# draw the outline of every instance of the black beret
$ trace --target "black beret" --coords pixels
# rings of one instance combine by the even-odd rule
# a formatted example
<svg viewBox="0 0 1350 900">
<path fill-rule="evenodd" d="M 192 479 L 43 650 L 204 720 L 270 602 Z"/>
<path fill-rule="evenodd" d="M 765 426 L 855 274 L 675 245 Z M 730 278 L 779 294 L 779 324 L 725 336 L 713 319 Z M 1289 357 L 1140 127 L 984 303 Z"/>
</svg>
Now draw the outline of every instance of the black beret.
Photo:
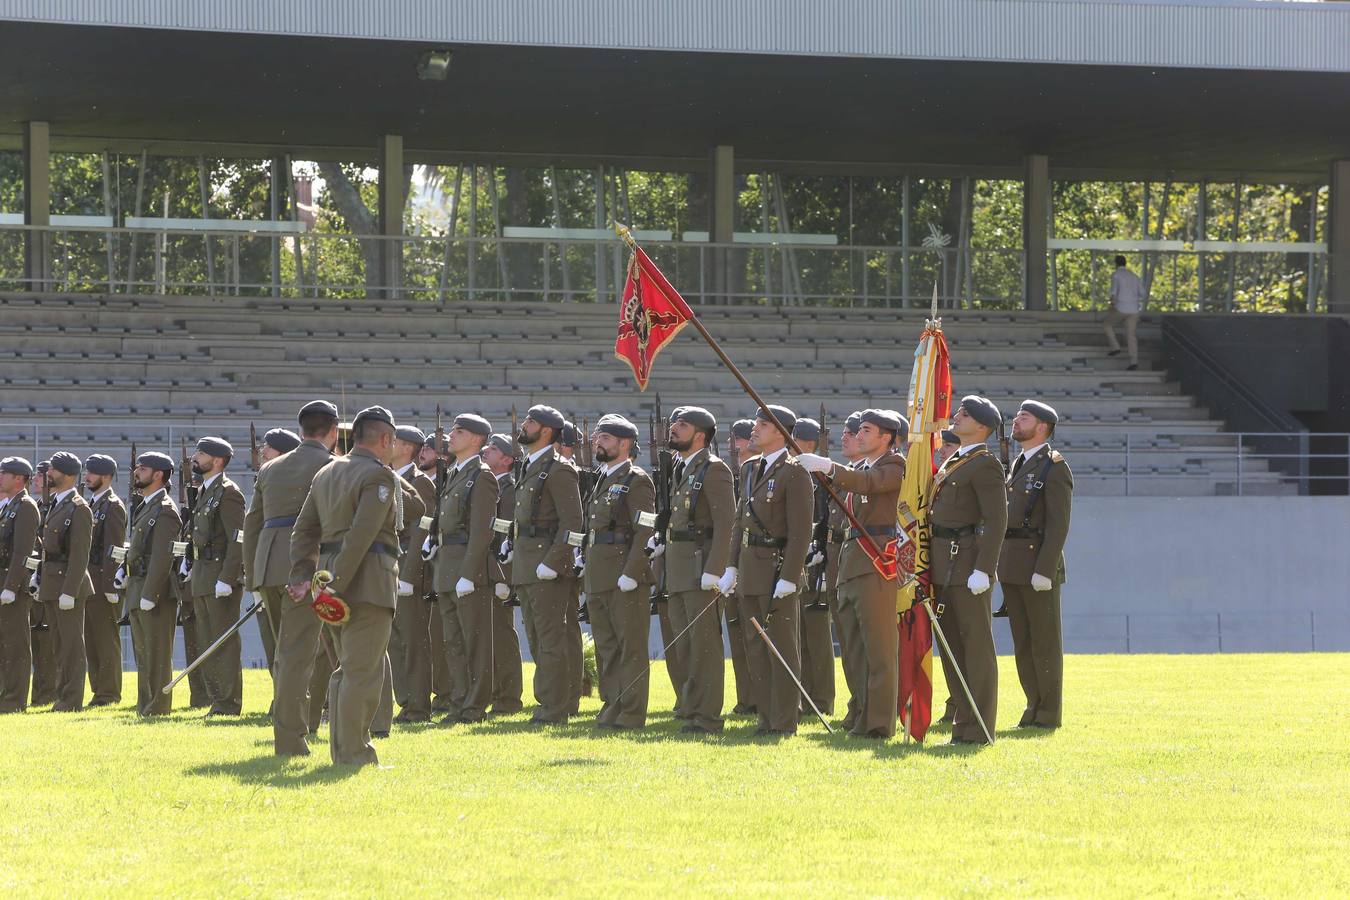
<svg viewBox="0 0 1350 900">
<path fill-rule="evenodd" d="M 799 440 L 818 441 L 820 436 L 820 427 L 819 423 L 812 419 L 804 417 L 797 420 L 792 427 L 792 438 Z"/>
<path fill-rule="evenodd" d="M 144 466 L 153 470 L 164 472 L 171 475 L 174 470 L 174 463 L 171 457 L 164 453 L 156 451 L 149 451 L 138 455 L 136 462 L 138 466 Z"/>
<path fill-rule="evenodd" d="M 770 404 L 767 408 L 761 408 L 756 411 L 756 418 L 766 421 L 772 421 L 770 414 L 785 428 L 790 431 L 794 426 L 797 420 L 796 413 L 783 406 Z"/>
<path fill-rule="evenodd" d="M 420 446 L 424 444 L 426 440 L 426 436 L 420 429 L 415 426 L 407 425 L 400 425 L 396 427 L 396 438 L 402 441 Z"/>
<path fill-rule="evenodd" d="M 314 400 L 304 405 L 298 413 L 297 420 L 301 419 L 308 415 L 318 414 L 337 419 L 339 415 L 337 407 L 331 402 L 323 400 Z"/>
<path fill-rule="evenodd" d="M 203 437 L 197 442 L 196 449 L 218 458 L 228 458 L 233 456 L 234 451 L 232 446 L 222 438 L 216 437 Z"/>
<path fill-rule="evenodd" d="M 299 446 L 302 441 L 299 435 L 286 429 L 280 428 L 275 428 L 266 432 L 263 439 L 264 443 L 281 453 L 289 452 Z"/>
<path fill-rule="evenodd" d="M 674 424 L 680 417 L 680 415 L 685 408 L 684 406 L 676 406 L 671 412 L 668 418 L 667 424 Z"/>
<path fill-rule="evenodd" d="M 717 424 L 714 416 L 706 409 L 695 406 L 682 406 L 677 408 L 671 419 L 672 424 L 676 421 L 683 421 L 700 429 L 715 429 Z"/>
<path fill-rule="evenodd" d="M 997 429 L 1002 420 L 1002 416 L 996 405 L 989 399 L 976 395 L 967 395 L 960 400 L 960 407 L 979 423 L 990 429 Z"/>
<path fill-rule="evenodd" d="M 941 439 L 943 443 L 960 445 L 960 438 L 953 432 L 947 429 L 941 430 Z"/>
<path fill-rule="evenodd" d="M 494 447 L 500 452 L 508 456 L 513 456 L 514 450 L 514 445 L 510 436 L 500 433 L 494 433 L 489 438 L 487 444 Z"/>
<path fill-rule="evenodd" d="M 102 454 L 93 454 L 86 459 L 85 464 L 86 471 L 93 474 L 112 476 L 116 475 L 118 467 L 115 458 Z"/>
<path fill-rule="evenodd" d="M 570 448 L 576 448 L 580 443 L 579 433 L 576 425 L 570 421 L 565 421 L 557 436 L 557 442 L 562 446 Z"/>
<path fill-rule="evenodd" d="M 485 437 L 491 435 L 492 431 L 490 423 L 484 417 L 470 413 L 458 414 L 453 423 L 455 427 L 459 427 L 474 434 Z"/>
<path fill-rule="evenodd" d="M 1057 424 L 1058 418 L 1057 411 L 1052 407 L 1040 401 L 1028 399 L 1023 401 L 1020 407 L 1020 411 L 1026 411 L 1030 413 L 1038 419 L 1053 426 Z"/>
<path fill-rule="evenodd" d="M 396 427 L 393 415 L 388 409 L 380 406 L 373 406 L 362 410 L 356 416 L 352 423 L 353 427 L 362 422 L 368 420 L 379 421 L 392 427 Z"/>
<path fill-rule="evenodd" d="M 51 467 L 64 474 L 74 476 L 79 474 L 82 468 L 80 459 L 74 454 L 67 451 L 59 451 L 50 458 Z"/>
<path fill-rule="evenodd" d="M 601 417 L 596 426 L 598 431 L 620 438 L 636 440 L 638 436 L 638 429 L 632 422 L 621 416 L 614 414 L 608 414 Z"/>
<path fill-rule="evenodd" d="M 885 412 L 893 416 L 899 421 L 901 426 L 897 435 L 897 443 L 907 442 L 909 437 L 910 427 L 908 419 L 897 410 L 887 410 Z"/>
<path fill-rule="evenodd" d="M 863 411 L 860 416 L 860 423 L 869 423 L 881 429 L 893 432 L 898 436 L 902 427 L 903 418 L 893 411 L 881 409 L 868 409 Z"/>
<path fill-rule="evenodd" d="M 540 404 L 530 407 L 526 414 L 526 418 L 530 418 L 543 426 L 561 430 L 566 423 L 564 418 L 558 410 L 549 406 Z"/>
<path fill-rule="evenodd" d="M 747 419 L 741 419 L 733 423 L 732 428 L 733 437 L 743 440 L 748 440 L 751 436 L 754 425 L 753 420 Z"/>
<path fill-rule="evenodd" d="M 862 422 L 862 411 L 855 411 L 846 417 L 844 425 L 845 430 L 851 433 L 856 433 Z"/>
<path fill-rule="evenodd" d="M 28 460 L 15 456 L 9 456 L 0 461 L 0 472 L 20 475 L 31 478 L 34 473 L 34 468 Z"/>
</svg>

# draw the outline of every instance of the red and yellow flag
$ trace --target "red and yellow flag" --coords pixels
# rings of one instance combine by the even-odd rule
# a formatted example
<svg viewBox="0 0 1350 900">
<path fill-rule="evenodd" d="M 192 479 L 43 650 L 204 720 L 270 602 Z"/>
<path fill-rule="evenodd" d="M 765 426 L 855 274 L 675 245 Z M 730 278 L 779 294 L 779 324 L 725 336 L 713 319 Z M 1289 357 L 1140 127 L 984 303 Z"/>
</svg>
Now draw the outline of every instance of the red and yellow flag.
<svg viewBox="0 0 1350 900">
<path fill-rule="evenodd" d="M 633 243 L 620 312 L 614 355 L 629 365 L 641 390 L 646 390 L 655 359 L 660 351 L 694 316 L 693 311 L 640 247 Z"/>
<path fill-rule="evenodd" d="M 922 742 L 932 718 L 932 629 L 927 613 L 917 608 L 917 601 L 931 595 L 931 535 L 927 503 L 935 472 L 935 453 L 951 413 L 951 382 L 949 350 L 935 309 L 932 317 L 926 321 L 914 358 L 907 413 L 910 423 L 910 443 L 899 502 L 898 519 L 909 539 L 900 547 L 900 574 L 914 574 L 917 579 L 899 592 L 900 681 L 898 711 L 907 733 Z"/>
</svg>

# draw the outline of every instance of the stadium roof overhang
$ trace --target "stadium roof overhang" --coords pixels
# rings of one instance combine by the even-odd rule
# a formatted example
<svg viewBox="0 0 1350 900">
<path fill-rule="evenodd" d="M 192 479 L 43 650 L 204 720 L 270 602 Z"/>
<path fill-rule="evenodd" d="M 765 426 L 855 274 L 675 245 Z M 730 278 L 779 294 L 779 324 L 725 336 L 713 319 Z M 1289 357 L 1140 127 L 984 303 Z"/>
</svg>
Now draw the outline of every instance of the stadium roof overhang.
<svg viewBox="0 0 1350 900">
<path fill-rule="evenodd" d="M 0 47 L 0 146 L 16 146 L 24 120 L 49 121 L 54 149 L 262 156 L 281 151 L 312 158 L 371 159 L 380 134 L 401 134 L 409 160 L 584 165 L 609 162 L 647 168 L 703 168 L 712 145 L 734 145 L 739 166 L 822 172 L 950 171 L 992 176 L 1020 174 L 1023 156 L 1044 152 L 1059 177 L 1242 176 L 1249 180 L 1321 180 L 1331 160 L 1350 155 L 1350 6 L 1273 4 L 1104 4 L 1025 0 L 949 0 L 945 19 L 926 1 L 889 17 L 890 4 L 858 3 L 879 36 L 846 29 L 815 11 L 833 4 L 764 0 L 720 4 L 599 4 L 607 15 L 634 6 L 652 21 L 607 22 L 595 3 L 567 0 L 426 4 L 426 21 L 415 21 L 422 0 L 346 10 L 347 4 L 271 4 L 261 24 L 231 12 L 234 2 L 207 4 L 64 4 L 104 11 L 125 5 L 140 10 L 137 20 L 70 15 L 63 21 L 18 21 L 24 2 L 1 0 Z M 424 52 L 443 46 L 453 53 L 445 81 L 421 80 L 416 65 Z M 699 19 L 658 21 L 666 7 L 703 10 Z M 927 27 L 939 52 L 905 52 Z M 556 9 L 588 10 L 595 22 L 567 21 Z M 320 7 L 329 10 L 326 29 L 302 18 Z M 741 20 L 747 12 L 760 14 L 764 36 Z M 1183 34 L 1150 38 L 1163 25 Z M 1006 31 L 1004 40 L 989 42 L 995 24 Z M 1056 25 L 1055 41 L 1038 30 Z"/>
</svg>

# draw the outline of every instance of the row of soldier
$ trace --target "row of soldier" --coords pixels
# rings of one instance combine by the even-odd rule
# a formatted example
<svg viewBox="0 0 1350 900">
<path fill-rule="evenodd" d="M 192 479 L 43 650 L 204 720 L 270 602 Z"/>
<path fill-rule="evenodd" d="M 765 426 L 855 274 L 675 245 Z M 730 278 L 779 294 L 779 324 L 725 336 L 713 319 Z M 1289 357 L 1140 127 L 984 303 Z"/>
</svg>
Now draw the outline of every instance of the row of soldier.
<svg viewBox="0 0 1350 900">
<path fill-rule="evenodd" d="M 271 712 L 277 754 L 305 754 L 327 703 L 333 761 L 364 764 L 377 760 L 371 740 L 397 723 L 470 723 L 523 708 L 522 667 L 513 607 L 518 606 L 535 667 L 533 723 L 562 724 L 578 713 L 583 684 L 581 621 L 589 620 L 596 650 L 601 728 L 641 728 L 647 719 L 650 616 L 657 615 L 683 732 L 716 734 L 724 725 L 724 638 L 732 653 L 736 712 L 757 716 L 759 734 L 791 734 L 797 727 L 804 692 L 826 715 L 833 713 L 835 635 L 850 696 L 842 724 L 852 734 L 886 739 L 896 734 L 898 674 L 897 594 L 858 546 L 859 535 L 813 484 L 811 473 L 831 482 L 869 535 L 883 543 L 893 538 L 909 434 L 903 415 L 879 408 L 855 413 L 845 422 L 840 464 L 821 453 L 822 425 L 774 405 L 732 425 L 731 466 L 713 452 L 719 423 L 701 407 L 681 406 L 654 432 L 651 474 L 637 466 L 638 428 L 620 415 L 607 415 L 584 437 L 555 408 L 535 405 L 512 435 L 496 433 L 482 416 L 461 414 L 444 437 L 397 424 L 389 411 L 374 406 L 354 418 L 345 455 L 336 406 L 316 400 L 299 411 L 299 432 L 268 431 L 251 503 L 224 473 L 234 449 L 220 438 L 202 438 L 190 463 L 198 484 L 183 511 L 170 497 L 173 460 L 153 451 L 136 458 L 131 483 L 140 500 L 130 522 L 113 486 L 117 463 L 107 457 L 55 453 L 45 466 L 39 504 L 28 490 L 34 467 L 14 457 L 0 464 L 0 711 L 24 708 L 30 671 L 43 668 L 29 648 L 33 622 L 53 624 L 57 710 L 81 707 L 86 661 L 94 705 L 120 700 L 119 611 L 131 625 L 142 715 L 168 712 L 175 624 L 201 649 L 221 643 L 199 667 L 209 716 L 240 714 L 242 674 L 236 623 L 245 589 L 261 599 L 261 630 L 275 687 Z M 1007 474 L 986 443 L 1003 429 L 1002 415 L 988 399 L 966 397 L 945 436 L 931 498 L 933 578 L 945 633 L 988 733 L 994 732 L 998 682 L 987 590 L 1001 580 L 1027 706 L 1020 725 L 1058 727 L 1062 678 L 1059 600 L 1072 480 L 1063 458 L 1048 446 L 1058 416 L 1047 404 L 1027 400 L 1011 424 L 1023 452 Z M 947 666 L 953 742 L 984 743 L 987 737 Z M 320 590 L 341 598 L 349 618 L 326 628 L 307 602 Z M 82 467 L 88 502 L 75 489 Z M 27 568 L 42 579 L 30 595 Z M 786 430 L 803 453 L 787 450 Z"/>
</svg>

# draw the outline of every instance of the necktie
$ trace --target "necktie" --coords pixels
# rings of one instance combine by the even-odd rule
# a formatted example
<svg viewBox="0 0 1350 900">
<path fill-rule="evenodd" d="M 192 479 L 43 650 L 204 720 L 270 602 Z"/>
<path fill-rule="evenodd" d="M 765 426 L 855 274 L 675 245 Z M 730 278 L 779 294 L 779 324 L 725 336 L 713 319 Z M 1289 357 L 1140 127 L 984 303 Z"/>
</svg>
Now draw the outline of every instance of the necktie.
<svg viewBox="0 0 1350 900">
<path fill-rule="evenodd" d="M 1012 476 L 1016 476 L 1018 472 L 1026 460 L 1026 456 L 1020 454 L 1013 466 L 1011 474 Z"/>
<path fill-rule="evenodd" d="M 682 460 L 677 462 L 674 468 L 674 480 L 676 485 L 682 483 L 686 466 L 685 462 Z"/>
</svg>

